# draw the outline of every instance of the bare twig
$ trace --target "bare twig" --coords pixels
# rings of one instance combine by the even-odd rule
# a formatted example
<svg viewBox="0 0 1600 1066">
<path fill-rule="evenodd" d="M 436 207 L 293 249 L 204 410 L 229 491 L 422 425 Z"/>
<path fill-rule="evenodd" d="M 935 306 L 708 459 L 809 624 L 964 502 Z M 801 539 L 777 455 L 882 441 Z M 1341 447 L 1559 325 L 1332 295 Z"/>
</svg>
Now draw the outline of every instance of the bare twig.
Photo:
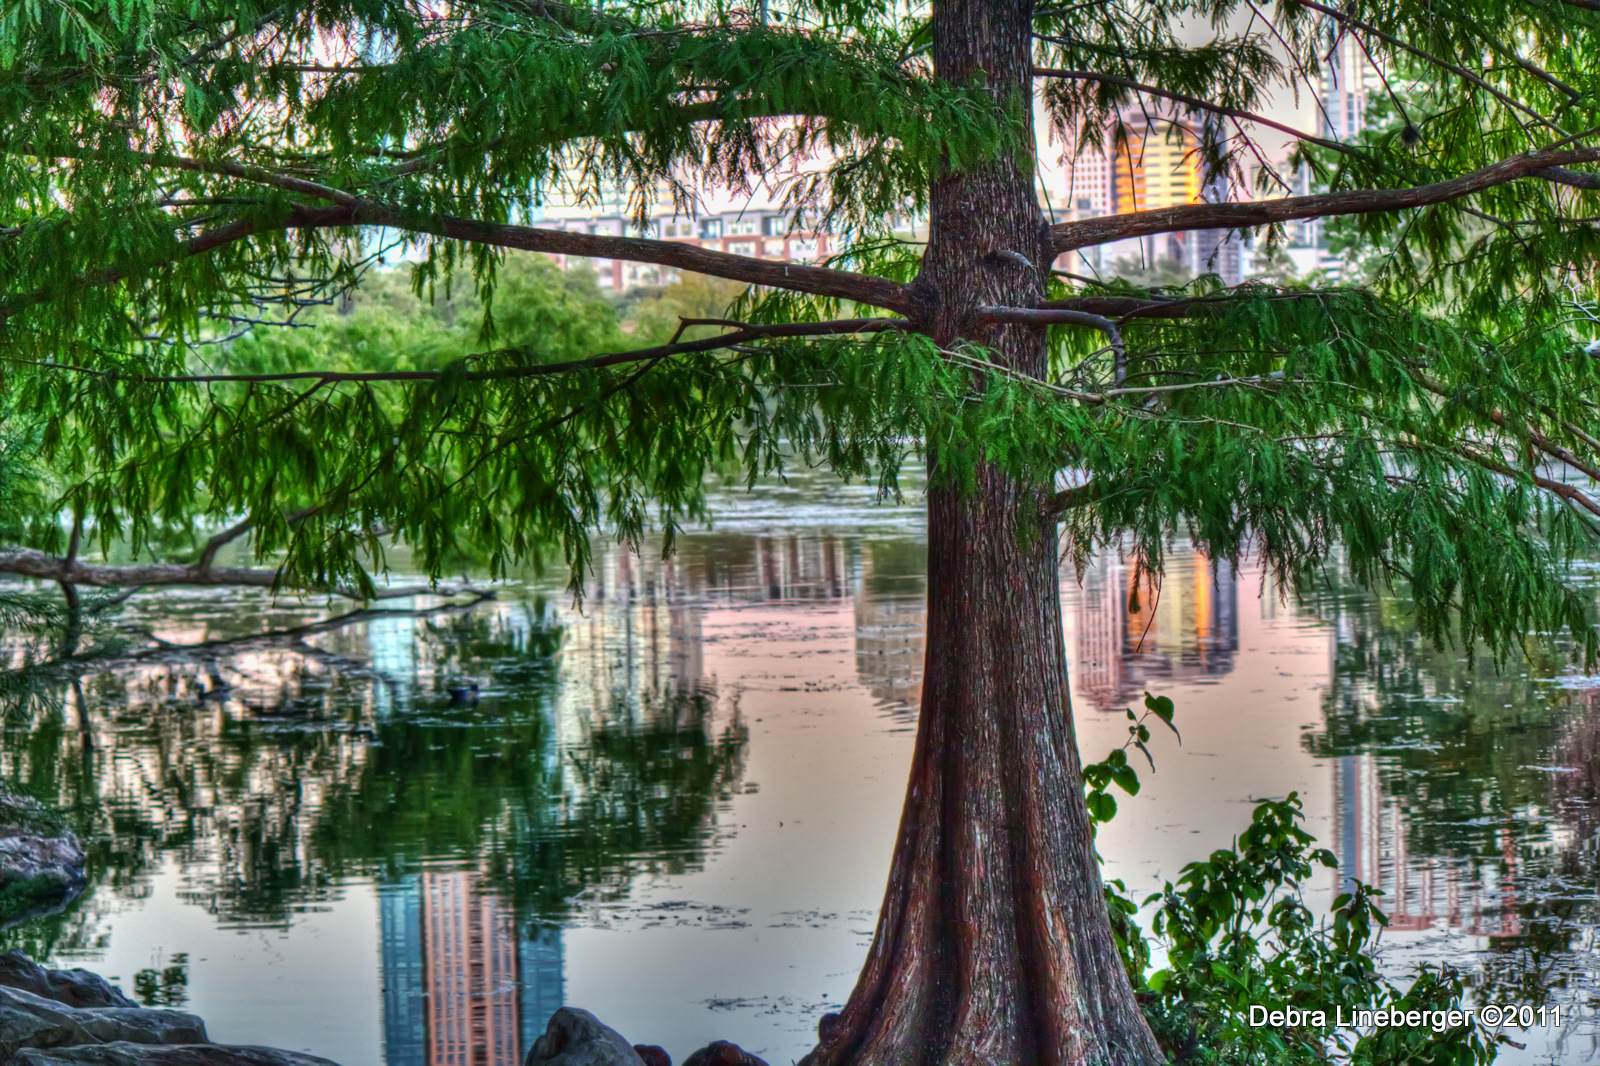
<svg viewBox="0 0 1600 1066">
<path fill-rule="evenodd" d="M 1300 140 L 1333 150 L 1354 154 L 1362 154 L 1358 147 L 1327 139 L 1302 131 L 1254 112 L 1223 106 L 1199 97 L 1142 83 L 1116 75 L 1101 72 L 1065 70 L 1053 68 L 1034 67 L 1033 76 L 1072 80 L 1088 80 L 1121 87 L 1140 93 L 1174 101 L 1195 109 L 1250 122 L 1280 131 Z"/>
</svg>

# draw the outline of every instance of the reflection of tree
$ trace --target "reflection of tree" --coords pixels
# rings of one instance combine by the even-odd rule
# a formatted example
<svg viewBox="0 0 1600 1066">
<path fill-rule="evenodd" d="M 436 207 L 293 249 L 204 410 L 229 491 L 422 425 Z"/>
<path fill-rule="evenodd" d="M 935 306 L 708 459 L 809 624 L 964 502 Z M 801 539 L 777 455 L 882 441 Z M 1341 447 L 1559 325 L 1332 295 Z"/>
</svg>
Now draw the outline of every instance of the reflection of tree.
<svg viewBox="0 0 1600 1066">
<path fill-rule="evenodd" d="M 674 694 L 636 718 L 594 726 L 584 741 L 561 752 L 551 750 L 546 716 L 498 713 L 494 721 L 471 725 L 482 712 L 460 711 L 381 725 L 359 780 L 330 800 L 316 828 L 314 851 L 339 871 L 382 868 L 395 875 L 426 858 L 442 855 L 475 855 L 494 881 L 509 885 L 515 898 L 542 914 L 557 915 L 566 899 L 586 888 L 618 892 L 636 872 L 678 872 L 700 861 L 715 803 L 730 797 L 741 775 L 746 732 L 737 719 L 712 735 L 712 700 L 703 691 Z"/>
<path fill-rule="evenodd" d="M 716 805 L 739 784 L 746 735 L 736 716 L 718 725 L 712 695 L 698 690 L 667 695 L 649 705 L 602 710 L 557 744 L 557 658 L 563 633 L 538 610 L 511 606 L 424 618 L 391 611 L 330 632 L 193 649 L 167 646 L 159 656 L 83 663 L 81 677 L 57 680 L 44 709 L 10 725 L 0 746 L 0 773 L 74 812 L 91 855 L 91 885 L 135 893 L 144 875 L 171 858 L 184 865 L 186 896 L 224 921 L 286 923 L 295 909 L 335 892 L 338 879 L 357 873 L 398 874 L 429 859 L 469 864 L 549 915 L 584 887 L 618 891 L 635 871 L 691 867 L 702 856 Z M 11 932 L 10 941 L 33 949 L 69 946 L 90 935 L 93 899 L 73 912 Z M 480 681 L 482 697 L 461 698 L 462 678 Z"/>
<path fill-rule="evenodd" d="M 1551 796 L 1551 774 L 1532 768 L 1549 765 L 1572 710 L 1568 696 L 1551 682 L 1537 680 L 1562 672 L 1560 652 L 1529 648 L 1530 659 L 1497 665 L 1484 655 L 1469 664 L 1460 649 L 1436 648 L 1415 631 L 1404 601 L 1348 593 L 1318 605 L 1333 623 L 1337 634 L 1323 729 L 1307 737 L 1308 749 L 1322 757 L 1370 754 L 1379 756 L 1383 792 L 1405 807 L 1412 853 L 1498 859 L 1502 851 L 1501 833 L 1509 827 L 1519 840 L 1547 825 Z"/>
<path fill-rule="evenodd" d="M 1427 873 L 1439 895 L 1456 901 L 1436 911 L 1411 904 L 1423 920 L 1459 921 L 1470 896 L 1499 912 L 1502 935 L 1491 936 L 1475 980 L 1486 995 L 1534 1003 L 1589 967 L 1578 937 L 1600 918 L 1593 903 L 1596 872 L 1592 815 L 1600 766 L 1579 756 L 1599 751 L 1593 703 L 1555 682 L 1568 663 L 1562 649 L 1529 643 L 1527 657 L 1498 665 L 1481 655 L 1472 663 L 1460 649 L 1437 647 L 1417 634 L 1404 599 L 1332 593 L 1315 606 L 1334 626 L 1336 641 L 1322 729 L 1305 738 L 1309 751 L 1344 765 L 1361 759 L 1376 776 L 1376 801 L 1401 837 L 1377 850 L 1389 876 L 1405 876 L 1414 891 Z M 1405 911 L 1409 901 L 1393 896 L 1380 904 L 1392 914 Z M 1350 797 L 1340 797 L 1342 820 L 1351 824 Z M 1336 843 L 1346 849 L 1363 831 L 1354 829 Z"/>
</svg>

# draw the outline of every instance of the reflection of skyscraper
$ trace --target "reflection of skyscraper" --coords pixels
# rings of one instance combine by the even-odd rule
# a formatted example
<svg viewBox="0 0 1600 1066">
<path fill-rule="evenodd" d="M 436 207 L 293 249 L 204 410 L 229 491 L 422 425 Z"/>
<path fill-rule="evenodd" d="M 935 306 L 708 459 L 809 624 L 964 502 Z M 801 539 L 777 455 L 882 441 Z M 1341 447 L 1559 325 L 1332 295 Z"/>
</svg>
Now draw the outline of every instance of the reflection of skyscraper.
<svg viewBox="0 0 1600 1066">
<path fill-rule="evenodd" d="M 1077 609 L 1077 690 L 1102 710 L 1120 707 L 1155 682 L 1223 675 L 1231 671 L 1238 644 L 1237 574 L 1226 561 L 1213 566 L 1201 552 L 1169 556 L 1162 581 L 1157 586 L 1136 561 L 1104 560 L 1086 574 Z"/>
<path fill-rule="evenodd" d="M 564 1004 L 564 950 L 561 928 L 552 926 L 538 926 L 526 931 L 518 940 L 518 956 L 521 984 L 519 1003 L 523 1054 L 545 1030 L 550 1016 Z"/>
<path fill-rule="evenodd" d="M 477 890 L 477 876 L 470 871 L 421 874 L 423 955 L 429 1066 L 519 1066 L 519 1046 L 517 958 L 513 916 L 495 893 Z"/>
<path fill-rule="evenodd" d="M 1471 935 L 1493 937 L 1517 936 L 1521 931 L 1514 882 L 1517 857 L 1509 829 L 1501 831 L 1503 871 L 1487 864 L 1475 869 L 1460 857 L 1415 855 L 1409 851 L 1407 817 L 1400 804 L 1383 797 L 1379 758 L 1371 754 L 1339 756 L 1333 760 L 1335 839 L 1338 849 L 1340 892 L 1348 889 L 1352 879 L 1384 891 L 1377 903 L 1389 918 L 1388 928 L 1399 931 L 1432 929 L 1441 921 L 1451 929 Z"/>
<path fill-rule="evenodd" d="M 384 1004 L 385 1063 L 389 1066 L 516 1066 L 564 998 L 563 953 L 560 929 L 540 926 L 519 938 L 511 909 L 500 895 L 482 888 L 480 875 L 472 871 L 427 872 L 385 887 L 380 903 Z"/>
<path fill-rule="evenodd" d="M 855 652 L 857 673 L 875 699 L 915 713 L 919 709 L 924 655 L 926 605 L 923 596 L 870 595 L 864 591 L 855 598 Z"/>
<path fill-rule="evenodd" d="M 384 1055 L 387 1066 L 426 1066 L 426 1030 L 422 946 L 420 892 L 417 877 L 409 877 L 396 884 L 383 886 L 380 892 L 380 940 L 383 998 Z"/>
<path fill-rule="evenodd" d="M 874 698 L 898 716 L 915 716 L 919 710 L 924 656 L 926 616 L 925 554 L 920 544 L 882 543 L 870 547 L 862 554 L 858 583 L 854 590 L 856 672 Z"/>
</svg>

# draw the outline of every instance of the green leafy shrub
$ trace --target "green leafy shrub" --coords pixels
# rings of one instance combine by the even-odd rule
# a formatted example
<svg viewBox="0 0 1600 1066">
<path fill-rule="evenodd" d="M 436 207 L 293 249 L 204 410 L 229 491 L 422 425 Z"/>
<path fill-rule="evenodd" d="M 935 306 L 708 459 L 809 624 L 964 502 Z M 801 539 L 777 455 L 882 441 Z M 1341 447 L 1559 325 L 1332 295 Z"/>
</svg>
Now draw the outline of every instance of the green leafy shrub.
<svg viewBox="0 0 1600 1066">
<path fill-rule="evenodd" d="M 1376 958 L 1379 936 L 1388 921 L 1374 901 L 1383 893 L 1357 881 L 1335 899 L 1330 914 L 1319 920 L 1304 902 L 1305 885 L 1320 869 L 1337 869 L 1337 858 L 1304 829 L 1302 803 L 1296 792 L 1282 799 L 1262 801 L 1232 847 L 1185 866 L 1176 880 L 1140 903 L 1131 898 L 1121 880 L 1107 883 L 1106 896 L 1117 946 L 1154 1033 L 1174 1063 L 1213 1066 L 1296 1066 L 1345 1062 L 1354 1066 L 1472 1066 L 1491 1062 L 1506 1039 L 1475 1018 L 1456 1027 L 1423 1025 L 1352 1027 L 1357 1011 L 1447 1011 L 1464 1009 L 1468 990 L 1464 975 L 1447 966 L 1421 966 L 1404 989 L 1381 975 Z M 1130 714 L 1129 741 L 1103 761 L 1085 766 L 1086 799 L 1093 823 L 1103 824 L 1117 812 L 1107 787 L 1114 783 L 1131 795 L 1138 792 L 1137 774 L 1127 759 L 1127 748 L 1138 748 L 1149 760 L 1147 719 L 1153 714 L 1171 727 L 1172 701 L 1146 694 L 1144 716 Z M 1291 1009 L 1306 1015 L 1280 1025 L 1252 1024 L 1252 1007 L 1261 1013 Z M 1158 904 L 1149 935 L 1136 920 L 1140 910 Z M 1165 954 L 1165 966 L 1150 969 L 1157 951 Z"/>
</svg>

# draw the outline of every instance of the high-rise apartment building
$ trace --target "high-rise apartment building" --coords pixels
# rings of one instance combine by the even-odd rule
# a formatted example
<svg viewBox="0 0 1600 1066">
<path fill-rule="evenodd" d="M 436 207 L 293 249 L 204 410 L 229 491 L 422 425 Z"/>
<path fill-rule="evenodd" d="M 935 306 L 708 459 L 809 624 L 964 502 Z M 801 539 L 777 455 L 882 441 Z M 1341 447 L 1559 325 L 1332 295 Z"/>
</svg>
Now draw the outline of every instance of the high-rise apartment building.
<svg viewBox="0 0 1600 1066">
<path fill-rule="evenodd" d="M 1198 162 L 1199 143 L 1192 124 L 1158 116 L 1124 115 L 1127 132 L 1125 143 L 1112 144 L 1110 166 L 1111 197 L 1116 215 L 1202 202 L 1204 181 Z"/>
<path fill-rule="evenodd" d="M 1070 152 L 1062 161 L 1063 188 L 1059 190 L 1046 189 L 1045 194 L 1053 214 L 1062 219 L 1074 220 L 1104 216 L 1112 213 L 1111 190 L 1111 164 L 1106 152 L 1090 148 L 1080 153 Z"/>
<path fill-rule="evenodd" d="M 1221 202 L 1229 197 L 1227 181 L 1204 172 L 1199 129 L 1195 121 L 1146 108 L 1123 115 L 1125 136 L 1108 145 L 1108 200 L 1115 214 L 1154 210 L 1204 202 Z M 1115 250 L 1118 256 L 1133 254 L 1148 264 L 1161 259 L 1174 260 L 1193 274 L 1216 273 L 1228 284 L 1237 284 L 1243 277 L 1243 239 L 1225 230 L 1199 230 L 1172 233 L 1145 238 L 1132 247 Z"/>
<path fill-rule="evenodd" d="M 1337 140 L 1351 139 L 1366 127 L 1368 105 L 1374 94 L 1382 90 L 1381 73 L 1359 41 L 1346 33 L 1338 38 L 1329 52 L 1320 76 L 1318 131 L 1322 137 Z"/>
<path fill-rule="evenodd" d="M 837 250 L 828 235 L 819 232 L 802 216 L 797 223 L 793 211 L 774 206 L 746 206 L 714 212 L 678 210 L 664 188 L 657 189 L 647 221 L 642 227 L 624 190 L 610 186 L 548 201 L 536 222 L 542 228 L 615 236 L 636 236 L 672 241 L 750 257 L 777 261 L 814 262 Z M 563 267 L 569 258 L 587 262 L 597 271 L 600 288 L 621 292 L 639 285 L 664 285 L 677 279 L 677 271 L 667 267 L 601 258 L 583 260 L 559 255 L 552 257 Z"/>
</svg>

